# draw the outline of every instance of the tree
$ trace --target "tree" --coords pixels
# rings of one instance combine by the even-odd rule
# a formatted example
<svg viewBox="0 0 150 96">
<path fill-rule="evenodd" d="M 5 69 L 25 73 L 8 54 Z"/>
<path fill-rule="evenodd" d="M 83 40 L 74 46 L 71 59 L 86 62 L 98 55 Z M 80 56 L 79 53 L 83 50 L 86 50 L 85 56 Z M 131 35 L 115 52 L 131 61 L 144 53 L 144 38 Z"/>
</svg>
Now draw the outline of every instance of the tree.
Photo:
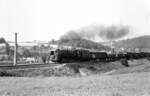
<svg viewBox="0 0 150 96">
<path fill-rule="evenodd" d="M 9 45 L 4 38 L 0 38 L 0 43 L 4 43 L 5 45 L 5 51 L 7 55 L 11 55 L 9 54 L 10 52 L 10 46 Z"/>
<path fill-rule="evenodd" d="M 54 44 L 55 42 L 55 40 L 54 39 L 50 39 L 52 40 L 48 43 Z"/>
<path fill-rule="evenodd" d="M 26 48 L 23 52 L 23 56 L 26 57 L 31 57 L 31 54 L 29 50 L 27 49 Z"/>
</svg>

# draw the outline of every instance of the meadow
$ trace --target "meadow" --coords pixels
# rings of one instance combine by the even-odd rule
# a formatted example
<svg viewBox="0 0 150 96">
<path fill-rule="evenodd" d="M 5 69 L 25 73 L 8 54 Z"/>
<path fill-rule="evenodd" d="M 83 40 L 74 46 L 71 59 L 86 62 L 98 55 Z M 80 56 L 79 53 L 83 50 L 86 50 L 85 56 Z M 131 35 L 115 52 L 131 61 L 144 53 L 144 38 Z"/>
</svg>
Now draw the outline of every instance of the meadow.
<svg viewBox="0 0 150 96">
<path fill-rule="evenodd" d="M 124 67 L 121 69 L 116 69 L 109 72 L 107 72 L 103 74 L 94 74 L 83 76 L 63 76 L 59 77 L 57 76 L 45 77 L 41 76 L 33 77 L 0 77 L 0 96 L 150 96 L 150 73 L 149 69 L 150 69 L 149 61 L 147 60 L 141 60 L 139 61 L 130 61 L 130 67 Z"/>
<path fill-rule="evenodd" d="M 83 77 L 38 77 L 34 78 L 20 77 L 6 77 L 0 78 L 0 96 L 149 96 L 150 94 L 150 73 L 148 72 L 142 72 L 140 73 L 133 73 L 117 75 L 94 75 Z"/>
</svg>

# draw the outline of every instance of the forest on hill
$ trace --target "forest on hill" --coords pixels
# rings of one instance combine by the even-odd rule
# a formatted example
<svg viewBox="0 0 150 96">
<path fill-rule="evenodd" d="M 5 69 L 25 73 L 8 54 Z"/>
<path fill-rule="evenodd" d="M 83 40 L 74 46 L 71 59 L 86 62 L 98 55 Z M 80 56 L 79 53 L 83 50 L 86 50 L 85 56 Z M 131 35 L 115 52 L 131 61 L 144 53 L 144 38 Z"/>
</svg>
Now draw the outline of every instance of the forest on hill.
<svg viewBox="0 0 150 96">
<path fill-rule="evenodd" d="M 131 38 L 133 39 L 122 40 L 114 43 L 114 46 L 117 47 L 130 48 L 150 48 L 150 36 L 139 36 L 141 37 Z"/>
</svg>

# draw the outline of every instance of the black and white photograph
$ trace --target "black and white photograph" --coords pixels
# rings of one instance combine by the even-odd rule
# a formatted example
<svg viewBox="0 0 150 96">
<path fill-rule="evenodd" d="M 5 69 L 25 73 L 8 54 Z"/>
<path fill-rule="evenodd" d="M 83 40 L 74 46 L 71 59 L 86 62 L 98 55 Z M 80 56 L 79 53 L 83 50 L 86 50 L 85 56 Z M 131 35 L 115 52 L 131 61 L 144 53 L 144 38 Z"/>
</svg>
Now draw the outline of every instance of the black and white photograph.
<svg viewBox="0 0 150 96">
<path fill-rule="evenodd" d="M 0 96 L 150 96 L 150 0 L 0 0 Z"/>
</svg>

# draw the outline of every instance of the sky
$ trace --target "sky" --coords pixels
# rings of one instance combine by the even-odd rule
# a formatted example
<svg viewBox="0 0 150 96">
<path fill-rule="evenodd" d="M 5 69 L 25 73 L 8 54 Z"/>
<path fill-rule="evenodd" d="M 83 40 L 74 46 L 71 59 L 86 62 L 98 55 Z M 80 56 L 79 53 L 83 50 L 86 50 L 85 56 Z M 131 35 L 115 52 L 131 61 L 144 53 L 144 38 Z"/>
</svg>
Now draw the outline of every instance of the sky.
<svg viewBox="0 0 150 96">
<path fill-rule="evenodd" d="M 144 35 L 150 35 L 150 0 L 0 0 L 0 37 L 4 37 L 5 39 L 11 41 L 9 40 L 14 41 L 14 33 L 17 32 L 18 34 L 18 41 L 31 41 L 36 40 L 45 41 L 49 41 L 52 39 L 59 39 L 60 36 L 64 34 L 70 30 L 75 30 L 91 25 L 97 24 L 101 24 L 107 26 L 108 26 L 112 24 L 118 24 L 129 25 L 131 29 L 131 31 L 126 38 Z"/>
</svg>

